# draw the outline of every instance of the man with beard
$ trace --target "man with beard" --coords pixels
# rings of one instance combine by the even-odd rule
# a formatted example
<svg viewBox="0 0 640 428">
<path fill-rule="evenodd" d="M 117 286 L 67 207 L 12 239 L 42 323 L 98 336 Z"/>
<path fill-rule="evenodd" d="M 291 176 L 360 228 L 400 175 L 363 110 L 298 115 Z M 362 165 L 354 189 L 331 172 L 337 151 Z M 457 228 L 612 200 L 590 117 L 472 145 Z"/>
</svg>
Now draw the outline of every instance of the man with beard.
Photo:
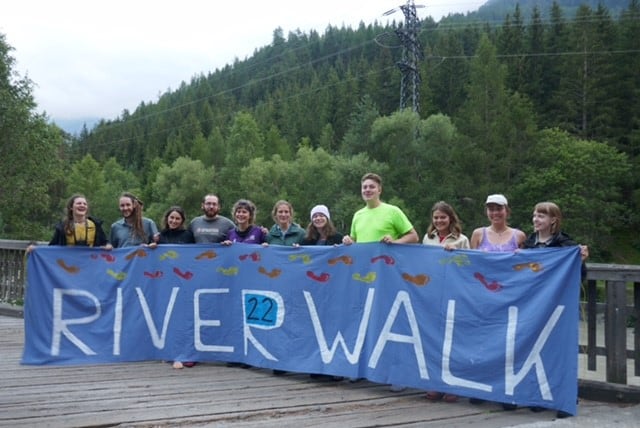
<svg viewBox="0 0 640 428">
<path fill-rule="evenodd" d="M 159 233 L 156 224 L 150 219 L 142 216 L 143 204 L 141 200 L 131 193 L 125 192 L 119 197 L 119 208 L 123 218 L 112 224 L 110 236 L 110 242 L 114 248 L 142 245 L 155 246 L 159 237 Z"/>
<path fill-rule="evenodd" d="M 201 205 L 204 215 L 194 218 L 191 222 L 189 228 L 193 234 L 196 243 L 220 243 L 226 239 L 229 231 L 235 227 L 234 223 L 230 219 L 218 214 L 220 210 L 220 205 L 218 196 L 213 194 L 206 194 Z"/>
</svg>

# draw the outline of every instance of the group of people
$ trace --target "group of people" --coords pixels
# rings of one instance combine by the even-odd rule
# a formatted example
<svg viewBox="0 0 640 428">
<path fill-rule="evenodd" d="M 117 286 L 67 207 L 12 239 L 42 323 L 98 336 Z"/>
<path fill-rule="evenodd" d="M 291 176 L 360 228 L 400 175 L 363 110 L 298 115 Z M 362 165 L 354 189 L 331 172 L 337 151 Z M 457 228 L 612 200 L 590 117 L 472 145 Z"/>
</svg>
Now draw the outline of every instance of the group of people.
<svg viewBox="0 0 640 428">
<path fill-rule="evenodd" d="M 288 201 L 280 200 L 275 203 L 271 213 L 275 224 L 269 229 L 255 224 L 256 207 L 250 200 L 242 199 L 234 204 L 231 210 L 233 221 L 220 214 L 220 200 L 216 194 L 206 194 L 201 205 L 203 215 L 193 218 L 187 227 L 185 211 L 179 206 L 171 206 L 164 215 L 161 232 L 152 220 L 143 216 L 143 202 L 132 193 L 123 193 L 119 199 L 119 208 L 123 218 L 112 224 L 109 239 L 105 235 L 100 221 L 88 215 L 89 205 L 84 195 L 72 195 L 66 206 L 65 218 L 56 227 L 50 245 L 83 245 L 107 249 L 139 245 L 154 247 L 161 244 L 220 243 L 224 245 L 239 243 L 294 246 L 305 245 L 350 245 L 356 243 L 379 242 L 388 244 L 401 243 L 419 243 L 419 236 L 411 222 L 400 208 L 382 201 L 382 178 L 374 173 L 366 173 L 361 180 L 361 195 L 366 205 L 354 213 L 349 234 L 343 235 L 336 230 L 327 206 L 320 204 L 311 208 L 309 224 L 305 231 L 295 220 L 293 206 Z M 434 204 L 431 211 L 431 222 L 422 240 L 423 245 L 439 245 L 446 250 L 463 249 L 476 249 L 489 252 L 512 252 L 522 248 L 561 247 L 579 245 L 561 230 L 562 215 L 558 206 L 552 202 L 537 203 L 533 211 L 533 232 L 527 237 L 523 231 L 508 225 L 510 209 L 506 196 L 492 193 L 485 201 L 486 214 L 490 225 L 474 229 L 469 240 L 462 232 L 461 222 L 452 206 L 442 200 Z M 429 400 L 458 401 L 458 396 L 429 390 L 426 395 Z M 584 261 L 589 255 L 587 246 L 581 244 L 580 248 L 584 271 Z M 515 409 L 514 405 L 504 403 L 504 410 Z M 391 385 L 392 390 L 402 390 L 400 386 Z M 483 401 L 475 399 L 472 403 L 478 404 Z M 181 363 L 173 367 L 182 367 Z"/>
</svg>

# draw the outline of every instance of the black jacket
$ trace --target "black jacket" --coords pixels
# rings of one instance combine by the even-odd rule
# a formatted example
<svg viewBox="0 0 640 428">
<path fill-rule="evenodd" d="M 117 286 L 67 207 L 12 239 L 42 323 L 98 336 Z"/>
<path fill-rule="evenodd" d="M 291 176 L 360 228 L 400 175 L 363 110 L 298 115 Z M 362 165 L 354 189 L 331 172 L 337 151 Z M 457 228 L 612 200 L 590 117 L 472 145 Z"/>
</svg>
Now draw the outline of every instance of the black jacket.
<svg viewBox="0 0 640 428">
<path fill-rule="evenodd" d="M 87 216 L 88 220 L 90 220 L 94 223 L 96 228 L 95 237 L 95 241 L 93 244 L 94 247 L 98 247 L 106 245 L 109 242 L 104 231 L 102 227 L 103 222 L 102 221 L 91 216 Z M 64 229 L 64 222 L 60 221 L 55 227 L 53 236 L 50 241 L 48 245 L 52 245 L 67 246 L 66 235 Z"/>
<path fill-rule="evenodd" d="M 523 248 L 528 249 L 538 248 L 555 247 L 560 247 L 577 246 L 578 244 L 567 234 L 561 231 L 553 236 L 551 240 L 544 243 L 537 242 L 537 233 L 533 233 L 529 235 L 523 244 Z M 586 277 L 587 270 L 586 269 L 586 265 L 583 261 L 581 268 L 581 278 L 583 281 Z"/>
<path fill-rule="evenodd" d="M 160 232 L 159 244 L 190 244 L 195 243 L 194 237 L 191 231 L 186 229 L 182 229 L 174 230 L 166 228 Z"/>
<path fill-rule="evenodd" d="M 342 241 L 343 235 L 339 233 L 335 233 L 335 234 L 327 238 L 327 240 L 324 245 L 337 245 L 342 244 Z M 301 245 L 318 245 L 316 240 L 311 239 L 304 237 L 306 238 L 302 241 Z"/>
</svg>

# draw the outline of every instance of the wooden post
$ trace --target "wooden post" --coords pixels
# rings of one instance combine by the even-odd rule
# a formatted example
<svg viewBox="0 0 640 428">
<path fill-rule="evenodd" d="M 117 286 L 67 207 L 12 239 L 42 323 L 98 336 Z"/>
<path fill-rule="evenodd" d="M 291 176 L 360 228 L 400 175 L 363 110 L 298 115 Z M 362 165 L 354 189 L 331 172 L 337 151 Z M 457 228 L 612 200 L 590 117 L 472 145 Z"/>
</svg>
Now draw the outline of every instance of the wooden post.
<svg viewBox="0 0 640 428">
<path fill-rule="evenodd" d="M 627 384 L 626 321 L 626 283 L 623 281 L 607 281 L 606 286 L 607 303 L 605 317 L 605 345 L 607 357 L 606 378 L 607 382 L 622 384 Z"/>
</svg>

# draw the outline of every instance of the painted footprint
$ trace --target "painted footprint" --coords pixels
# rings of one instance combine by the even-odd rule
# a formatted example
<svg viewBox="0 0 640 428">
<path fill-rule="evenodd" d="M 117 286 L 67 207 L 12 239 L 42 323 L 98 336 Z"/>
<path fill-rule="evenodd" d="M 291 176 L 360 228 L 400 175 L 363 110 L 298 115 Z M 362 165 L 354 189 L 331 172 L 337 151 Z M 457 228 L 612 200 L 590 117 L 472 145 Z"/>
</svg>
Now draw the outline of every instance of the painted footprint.
<svg viewBox="0 0 640 428">
<path fill-rule="evenodd" d="M 108 269 L 107 272 L 110 276 L 119 281 L 124 281 L 122 280 L 126 279 L 127 275 L 125 272 L 115 272 L 114 270 L 110 269 Z"/>
<path fill-rule="evenodd" d="M 60 267 L 70 274 L 76 274 L 80 271 L 80 267 L 74 266 L 67 265 L 63 259 L 57 259 L 56 262 Z"/>
<path fill-rule="evenodd" d="M 352 277 L 353 279 L 361 282 L 370 283 L 374 282 L 376 280 L 377 276 L 376 272 L 372 271 L 373 272 L 369 272 L 366 276 L 362 276 L 358 273 L 353 274 Z"/>
<path fill-rule="evenodd" d="M 260 266 L 258 270 L 261 274 L 265 275 L 272 279 L 277 278 L 282 272 L 281 270 L 276 268 L 271 271 L 267 271 L 264 267 Z"/>
<path fill-rule="evenodd" d="M 237 275 L 239 271 L 238 267 L 232 267 L 226 268 L 226 269 L 222 267 L 218 267 L 216 270 L 216 271 L 221 273 L 226 276 L 233 276 Z"/>
<path fill-rule="evenodd" d="M 407 273 L 403 273 L 402 278 L 406 281 L 420 287 L 428 284 L 430 280 L 429 276 L 424 274 L 420 274 L 413 276 Z"/>
<path fill-rule="evenodd" d="M 337 264 L 339 263 L 343 263 L 346 265 L 352 265 L 353 261 L 352 257 L 347 255 L 345 255 L 334 258 L 328 260 L 328 264 L 332 266 Z"/>
</svg>

